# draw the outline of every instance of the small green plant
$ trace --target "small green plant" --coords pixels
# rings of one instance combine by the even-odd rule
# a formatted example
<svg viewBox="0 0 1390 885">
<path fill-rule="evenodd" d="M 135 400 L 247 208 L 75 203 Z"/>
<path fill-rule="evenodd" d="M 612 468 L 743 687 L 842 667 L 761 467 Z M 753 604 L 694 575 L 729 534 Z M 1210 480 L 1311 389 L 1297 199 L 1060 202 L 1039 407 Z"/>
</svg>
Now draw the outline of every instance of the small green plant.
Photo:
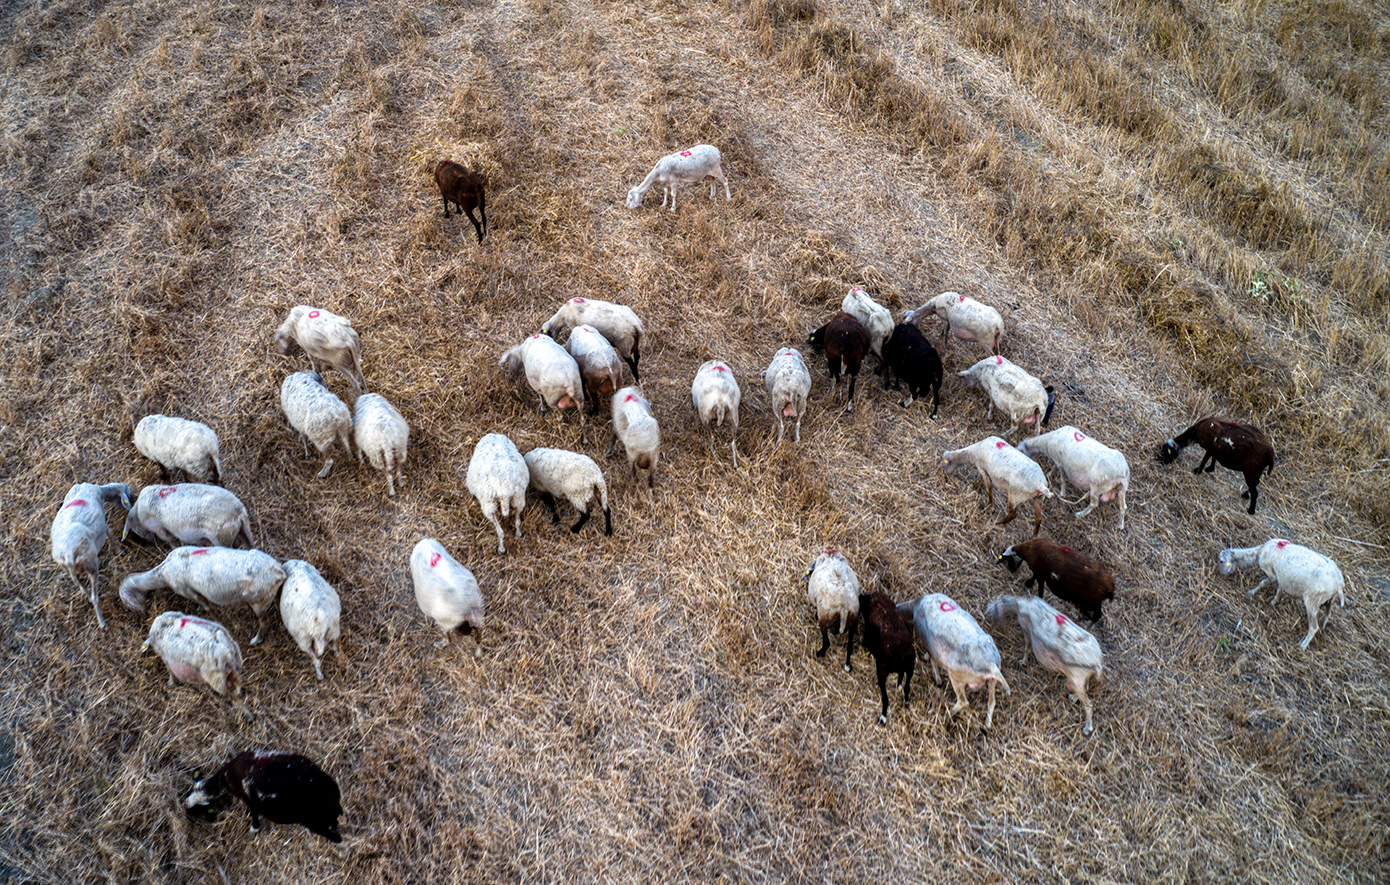
<svg viewBox="0 0 1390 885">
<path fill-rule="evenodd" d="M 1272 268 L 1262 268 L 1252 276 L 1248 291 L 1250 297 L 1263 303 L 1273 305 L 1279 303 L 1291 304 L 1303 301 L 1302 285 L 1299 280 L 1291 278 Z"/>
</svg>

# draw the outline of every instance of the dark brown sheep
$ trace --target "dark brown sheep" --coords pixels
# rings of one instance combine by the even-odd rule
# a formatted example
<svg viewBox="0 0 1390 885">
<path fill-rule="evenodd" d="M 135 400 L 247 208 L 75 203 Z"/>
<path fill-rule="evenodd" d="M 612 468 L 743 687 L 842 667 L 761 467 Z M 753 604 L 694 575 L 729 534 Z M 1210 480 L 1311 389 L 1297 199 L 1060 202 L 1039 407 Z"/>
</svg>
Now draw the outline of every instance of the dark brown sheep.
<svg viewBox="0 0 1390 885">
<path fill-rule="evenodd" d="M 840 378 L 842 362 L 850 378 L 847 411 L 852 411 L 855 383 L 863 359 L 870 346 L 870 336 L 858 319 L 841 310 L 827 324 L 812 332 L 808 339 L 809 345 L 826 353 L 830 372 L 834 381 L 832 396 Z"/>
<path fill-rule="evenodd" d="M 1114 598 L 1114 579 L 1106 567 L 1097 560 L 1048 538 L 1035 538 L 1009 547 L 999 555 L 999 561 L 1005 564 L 1011 572 L 1017 571 L 1021 562 L 1028 562 L 1033 574 L 1023 585 L 1029 589 L 1037 582 L 1037 596 L 1042 597 L 1045 589 L 1049 589 L 1059 598 L 1075 604 L 1080 614 L 1094 624 L 1102 618 L 1102 602 Z"/>
<path fill-rule="evenodd" d="M 877 592 L 871 595 L 860 594 L 859 600 L 863 632 L 862 646 L 875 657 L 882 707 L 878 722 L 885 725 L 887 721 L 888 699 L 886 684 L 889 673 L 899 673 L 899 684 L 903 689 L 905 707 L 909 704 L 911 680 L 915 670 L 916 655 L 910 617 L 905 619 L 887 593 Z"/>
<path fill-rule="evenodd" d="M 334 843 L 342 842 L 337 819 L 342 813 L 339 789 L 334 779 L 306 757 L 283 752 L 262 750 L 241 752 L 210 777 L 195 783 L 194 789 L 184 803 L 189 813 L 211 818 L 215 815 L 214 804 L 229 792 L 247 806 L 252 833 L 258 831 L 260 816 L 279 824 L 299 824 Z"/>
<path fill-rule="evenodd" d="M 1217 464 L 1244 474 L 1248 490 L 1242 493 L 1242 498 L 1249 498 L 1248 514 L 1254 514 L 1258 495 L 1257 486 L 1262 474 L 1272 474 L 1274 466 L 1274 451 L 1267 437 L 1254 426 L 1216 417 L 1210 417 L 1199 421 L 1179 436 L 1164 442 L 1160 451 L 1162 463 L 1172 463 L 1185 447 L 1195 442 L 1206 452 L 1193 473 L 1212 472 Z"/>
<path fill-rule="evenodd" d="M 445 158 L 437 164 L 433 174 L 443 201 L 445 218 L 450 217 L 449 203 L 454 202 L 460 214 L 466 214 L 475 228 L 480 245 L 487 228 L 484 185 L 481 177 L 467 167 Z M 482 219 L 481 225 L 473 213 L 474 208 L 478 209 Z"/>
</svg>

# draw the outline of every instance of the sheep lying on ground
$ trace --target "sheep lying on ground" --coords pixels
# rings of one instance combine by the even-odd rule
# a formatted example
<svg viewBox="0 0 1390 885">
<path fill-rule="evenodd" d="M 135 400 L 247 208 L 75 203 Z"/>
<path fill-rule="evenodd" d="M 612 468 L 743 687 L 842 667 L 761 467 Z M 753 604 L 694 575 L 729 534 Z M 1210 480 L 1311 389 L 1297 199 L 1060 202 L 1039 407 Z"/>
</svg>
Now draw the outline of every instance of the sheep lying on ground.
<svg viewBox="0 0 1390 885">
<path fill-rule="evenodd" d="M 445 218 L 449 218 L 449 203 L 453 202 L 457 206 L 459 214 L 466 214 L 475 229 L 478 242 L 482 243 L 487 227 L 484 184 L 480 176 L 472 170 L 450 159 L 441 159 L 435 167 L 434 178 L 441 194 Z M 482 219 L 481 224 L 473 214 L 474 207 L 478 209 Z"/>
<path fill-rule="evenodd" d="M 341 601 L 337 593 L 312 564 L 302 560 L 288 560 L 282 566 L 286 576 L 280 595 L 280 611 L 283 623 L 301 650 L 310 656 L 315 668 L 318 681 L 324 679 L 321 660 L 330 642 L 341 659 L 340 638 Z"/>
<path fill-rule="evenodd" d="M 943 341 L 950 332 L 960 340 L 978 343 L 987 348 L 991 354 L 996 354 L 1003 329 L 1002 318 L 998 311 L 968 296 L 953 292 L 946 292 L 931 299 L 915 311 L 910 311 L 905 315 L 904 322 L 918 325 L 928 316 L 933 314 L 945 321 L 941 335 Z"/>
<path fill-rule="evenodd" d="M 236 495 L 218 486 L 194 483 L 145 487 L 127 516 L 122 541 L 132 533 L 139 539 L 146 541 L 158 540 L 175 547 L 186 545 L 209 545 L 250 549 L 255 546 L 248 514 L 245 507 Z"/>
<path fill-rule="evenodd" d="M 351 458 L 352 415 L 347 405 L 338 397 L 323 386 L 321 376 L 316 372 L 296 372 L 287 377 L 281 386 L 281 406 L 292 427 L 315 445 L 320 455 L 328 455 L 327 460 L 316 476 L 324 479 L 331 470 L 335 459 L 329 452 L 339 440 Z M 307 441 L 304 455 L 308 457 Z"/>
<path fill-rule="evenodd" d="M 345 375 L 357 391 L 365 392 L 365 382 L 360 360 L 359 337 L 348 319 L 326 310 L 298 304 L 293 308 L 277 332 L 275 340 L 281 354 L 288 354 L 291 342 L 296 342 L 309 356 L 312 370 L 317 373 L 314 359 L 322 360 Z"/>
<path fill-rule="evenodd" d="M 170 478 L 169 472 L 178 469 L 187 477 L 204 483 L 221 482 L 221 473 L 218 436 L 210 427 L 197 421 L 157 414 L 144 417 L 137 423 L 132 441 L 139 452 L 160 465 L 165 479 Z"/>
<path fill-rule="evenodd" d="M 228 630 L 219 623 L 175 611 L 165 611 L 152 622 L 142 651 L 153 649 L 170 669 L 169 685 L 174 685 L 175 679 L 192 684 L 206 684 L 212 691 L 237 703 L 227 692 L 242 696 L 240 673 L 243 662 L 240 648 Z"/>
<path fill-rule="evenodd" d="M 1044 387 L 1039 380 L 1001 356 L 993 356 L 980 360 L 969 369 L 957 373 L 967 387 L 984 388 L 990 401 L 986 419 L 990 421 L 995 406 L 1008 413 L 1015 426 L 1005 436 L 1031 428 L 1035 435 L 1048 423 L 1055 403 L 1055 393 L 1051 386 Z"/>
<path fill-rule="evenodd" d="M 738 467 L 737 444 L 738 419 L 741 391 L 732 371 L 726 363 L 720 360 L 710 360 L 701 365 L 696 374 L 691 389 L 692 403 L 708 433 L 710 450 L 714 452 L 713 427 L 716 422 L 721 427 L 727 417 L 731 427 L 731 446 L 734 466 Z"/>
<path fill-rule="evenodd" d="M 564 497 L 579 514 L 579 520 L 570 527 L 571 533 L 578 533 L 590 517 L 590 509 L 595 501 L 600 502 L 605 518 L 605 535 L 612 536 L 611 516 L 605 479 L 598 465 L 589 456 L 554 448 L 534 448 L 524 456 L 530 478 L 530 487 L 536 489 L 552 516 L 553 524 L 558 524 L 559 520 L 555 497 Z"/>
<path fill-rule="evenodd" d="M 539 398 L 541 413 L 550 407 L 561 411 L 572 408 L 577 411 L 581 425 L 585 421 L 584 404 L 584 387 L 578 363 L 568 352 L 547 335 L 538 333 L 504 352 L 499 363 L 513 384 L 519 385 L 523 379 Z"/>
<path fill-rule="evenodd" d="M 988 499 L 992 508 L 994 487 L 998 487 L 1006 493 L 1007 514 L 996 524 L 1003 526 L 1017 517 L 1017 505 L 1032 500 L 1035 510 L 1034 537 L 1038 532 L 1042 515 L 1041 500 L 1053 497 L 1042 471 L 1038 464 L 998 437 L 991 436 L 966 448 L 944 452 L 941 463 L 942 469 L 948 476 L 957 473 L 961 466 L 968 465 L 976 468 L 984 480 Z"/>
<path fill-rule="evenodd" d="M 869 351 L 883 360 L 883 346 L 893 332 L 894 324 L 891 313 L 875 301 L 861 288 L 851 288 L 842 301 L 840 310 L 854 316 L 861 324 L 869 335 Z"/>
<path fill-rule="evenodd" d="M 817 657 L 824 657 L 829 647 L 829 632 L 833 627 L 838 635 L 847 635 L 846 654 L 844 668 L 847 673 L 852 671 L 851 659 L 860 609 L 860 585 L 857 576 L 843 555 L 835 550 L 826 550 L 818 556 L 806 572 L 807 594 L 817 611 L 818 623 L 822 638 L 822 647 L 816 652 Z"/>
<path fill-rule="evenodd" d="M 793 348 L 785 348 L 778 351 L 769 365 L 761 374 L 778 423 L 777 441 L 781 442 L 784 432 L 784 421 L 788 418 L 795 418 L 794 441 L 799 443 L 799 430 L 811 387 L 811 376 L 799 352 Z"/>
<path fill-rule="evenodd" d="M 385 473 L 388 483 L 388 497 L 395 497 L 395 484 L 401 480 L 400 467 L 408 455 L 409 427 L 402 415 L 392 404 L 379 394 L 364 394 L 357 399 L 352 423 L 359 461 L 368 460 L 374 468 Z"/>
<path fill-rule="evenodd" d="M 699 182 L 707 180 L 711 181 L 711 200 L 715 199 L 716 189 L 714 181 L 723 182 L 726 192 L 726 201 L 731 199 L 728 183 L 722 171 L 720 150 L 712 145 L 698 144 L 688 149 L 662 157 L 643 181 L 630 190 L 626 202 L 627 208 L 634 209 L 640 205 L 647 192 L 655 185 L 662 186 L 664 208 L 669 193 L 671 206 L 670 211 L 675 212 L 677 184 Z"/>
<path fill-rule="evenodd" d="M 1245 548 L 1229 548 L 1221 551 L 1218 558 L 1222 575 L 1229 575 L 1238 570 L 1258 565 L 1266 577 L 1247 593 L 1251 596 L 1272 582 L 1276 587 L 1270 605 L 1276 604 L 1280 592 L 1303 598 L 1309 629 L 1299 647 L 1306 650 L 1319 630 L 1319 611 L 1336 596 L 1341 606 L 1345 607 L 1344 578 L 1338 566 L 1327 557 L 1301 545 L 1275 538 L 1255 547 Z"/>
<path fill-rule="evenodd" d="M 252 608 L 258 619 L 257 633 L 250 641 L 251 646 L 259 643 L 266 627 L 266 614 L 274 604 L 286 576 L 280 564 L 267 554 L 258 550 L 235 550 L 219 547 L 175 547 L 155 569 L 125 577 L 118 592 L 122 601 L 131 611 L 144 612 L 148 594 L 152 590 L 167 589 L 206 608 L 244 604 Z"/>
<path fill-rule="evenodd" d="M 1121 452 L 1100 443 L 1069 425 L 1019 442 L 1018 449 L 1027 456 L 1046 455 L 1058 466 L 1060 477 L 1059 496 L 1065 497 L 1068 478 L 1078 489 L 1089 490 L 1089 506 L 1074 515 L 1081 517 L 1088 515 L 1102 503 L 1115 499 L 1120 514 L 1118 528 L 1124 530 L 1126 507 L 1125 496 L 1130 477 L 1129 465 Z"/>
<path fill-rule="evenodd" d="M 334 779 L 304 756 L 276 751 L 258 750 L 239 753 L 209 778 L 197 781 L 192 792 L 185 800 L 185 807 L 190 813 L 214 817 L 213 805 L 228 793 L 245 803 L 252 833 L 258 832 L 260 817 L 278 824 L 298 824 L 334 843 L 341 843 L 338 820 L 342 813 L 339 789 Z"/>
<path fill-rule="evenodd" d="M 660 457 L 660 432 L 650 404 L 643 396 L 639 388 L 630 386 L 617 391 L 612 398 L 612 421 L 613 439 L 604 457 L 612 457 L 619 439 L 623 442 L 634 475 L 641 471 L 647 474 L 649 488 L 654 487 L 654 477 Z"/>
<path fill-rule="evenodd" d="M 1248 489 L 1241 496 L 1249 499 L 1248 513 L 1253 515 L 1256 508 L 1259 481 L 1264 472 L 1272 475 L 1274 464 L 1274 450 L 1263 432 L 1253 426 L 1215 417 L 1209 417 L 1198 422 L 1176 438 L 1165 441 L 1161 448 L 1161 458 L 1164 463 L 1172 463 L 1184 448 L 1194 442 L 1204 448 L 1204 456 L 1193 473 L 1212 472 L 1217 464 L 1244 474 Z"/>
<path fill-rule="evenodd" d="M 927 594 L 914 602 L 900 603 L 897 608 L 902 615 L 910 614 L 918 637 L 929 651 L 934 680 L 938 686 L 942 683 L 937 667 L 946 669 L 957 700 L 949 712 L 953 717 L 969 705 L 965 692 L 989 684 L 989 696 L 985 730 L 992 729 L 992 716 L 995 706 L 995 682 L 1007 693 L 1012 693 L 1000 669 L 1001 658 L 994 641 L 980 627 L 975 619 L 943 593 Z"/>
<path fill-rule="evenodd" d="M 542 325 L 541 332 L 558 339 L 566 329 L 574 329 L 582 325 L 588 325 L 594 328 L 610 343 L 632 371 L 634 383 L 641 383 L 638 368 L 643 327 L 635 312 L 630 308 L 605 301 L 574 297 L 565 302 L 547 322 Z"/>
<path fill-rule="evenodd" d="M 494 526 L 498 540 L 498 553 L 505 554 L 502 519 L 514 514 L 516 537 L 521 538 L 520 526 L 530 475 L 525 461 L 512 441 L 503 434 L 492 433 L 484 436 L 475 447 L 466 473 L 466 487 L 478 502 L 484 515 Z"/>
<path fill-rule="evenodd" d="M 65 569 L 80 592 L 87 592 L 80 579 L 85 574 L 90 582 L 90 598 L 101 629 L 106 629 L 99 602 L 99 554 L 109 534 L 105 516 L 105 505 L 118 500 L 127 511 L 131 506 L 131 488 L 125 483 L 100 484 L 79 483 L 70 489 L 51 526 L 51 555 L 54 561 Z"/>
<path fill-rule="evenodd" d="M 421 611 L 436 622 L 445 637 L 435 643 L 436 648 L 446 648 L 455 630 L 462 635 L 473 634 L 475 641 L 475 657 L 481 657 L 481 631 L 484 626 L 483 601 L 474 575 L 450 555 L 436 539 L 426 538 L 416 543 L 410 558 L 411 573 L 417 605 Z"/>
<path fill-rule="evenodd" d="M 573 328 L 564 347 L 578 365 L 583 382 L 586 400 L 591 410 L 596 410 L 601 401 L 606 402 L 617 389 L 623 386 L 623 365 L 616 350 L 600 332 L 591 325 L 584 324 Z"/>
<path fill-rule="evenodd" d="M 841 311 L 827 323 L 810 334 L 807 344 L 814 348 L 825 351 L 832 380 L 832 400 L 838 387 L 842 362 L 850 378 L 847 399 L 847 411 L 852 411 L 855 384 L 865 354 L 869 348 L 869 334 L 858 320 L 850 314 Z"/>
<path fill-rule="evenodd" d="M 906 324 L 898 324 L 882 348 L 883 362 L 881 368 L 884 378 L 884 388 L 891 386 L 896 389 L 900 380 L 907 383 L 908 397 L 899 404 L 908 407 L 916 397 L 923 395 L 930 389 L 933 397 L 933 411 L 930 418 L 936 419 L 939 413 L 940 393 L 944 372 L 940 356 L 917 327 Z"/>
<path fill-rule="evenodd" d="M 890 673 L 899 673 L 899 684 L 903 689 L 904 707 L 909 705 L 911 680 L 914 674 L 916 657 L 912 630 L 904 616 L 886 593 L 878 592 L 871 595 L 859 595 L 859 607 L 863 623 L 863 648 L 871 653 L 875 658 L 882 708 L 878 721 L 881 725 L 887 723 L 888 698 L 886 687 L 887 678 Z"/>
<path fill-rule="evenodd" d="M 1097 560 L 1048 538 L 1034 538 L 1028 541 L 1008 547 L 1000 555 L 998 560 L 1015 573 L 1022 562 L 1027 562 L 1032 574 L 1024 583 L 1025 588 L 1032 588 L 1036 581 L 1039 598 L 1049 588 L 1057 597 L 1075 605 L 1082 616 L 1094 624 L 1102 618 L 1102 604 L 1115 596 L 1114 580 L 1109 570 Z"/>
<path fill-rule="evenodd" d="M 1094 636 L 1074 623 L 1039 597 L 1002 596 L 989 601 L 985 615 L 992 624 L 999 625 L 1009 616 L 1015 616 L 1024 636 L 1024 653 L 1018 664 L 1025 665 L 1030 649 L 1044 668 L 1064 675 L 1073 700 L 1079 700 L 1083 706 L 1085 718 L 1083 734 L 1092 734 L 1092 705 L 1086 690 L 1087 683 L 1093 675 L 1098 681 L 1102 678 L 1102 655 L 1100 646 Z"/>
</svg>

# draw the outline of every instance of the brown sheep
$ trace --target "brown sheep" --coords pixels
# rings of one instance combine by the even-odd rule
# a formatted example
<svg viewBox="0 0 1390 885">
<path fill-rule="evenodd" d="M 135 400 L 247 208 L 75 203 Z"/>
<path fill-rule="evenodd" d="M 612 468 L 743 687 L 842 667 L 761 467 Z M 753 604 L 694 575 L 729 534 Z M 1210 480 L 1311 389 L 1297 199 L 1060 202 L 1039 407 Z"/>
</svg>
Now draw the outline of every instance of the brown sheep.
<svg viewBox="0 0 1390 885">
<path fill-rule="evenodd" d="M 458 208 L 459 214 L 466 214 L 475 228 L 478 240 L 481 245 L 487 227 L 484 186 L 481 177 L 466 167 L 451 160 L 443 159 L 437 165 L 433 174 L 441 194 L 446 218 L 450 217 L 449 203 L 453 202 Z M 481 225 L 472 213 L 476 206 L 482 219 Z"/>
<path fill-rule="evenodd" d="M 1030 589 L 1037 582 L 1037 596 L 1042 597 L 1045 589 L 1049 589 L 1059 598 L 1075 604 L 1080 613 L 1094 624 L 1102 618 L 1102 602 L 1114 598 L 1114 579 L 1108 569 L 1097 560 L 1048 538 L 1034 538 L 1026 542 L 1010 546 L 1000 554 L 999 559 L 1012 572 L 1017 570 L 1022 562 L 1028 562 L 1033 574 L 1023 585 Z"/>
<path fill-rule="evenodd" d="M 1161 448 L 1160 456 L 1163 463 L 1172 463 L 1185 447 L 1196 441 L 1206 452 L 1193 473 L 1212 472 L 1218 463 L 1223 467 L 1243 473 L 1248 487 L 1241 497 L 1249 499 L 1248 513 L 1254 515 L 1258 495 L 1257 486 L 1262 474 L 1272 474 L 1274 466 L 1274 451 L 1268 439 L 1262 431 L 1250 425 L 1215 417 L 1209 417 L 1198 422 L 1176 438 L 1165 441 Z"/>
</svg>

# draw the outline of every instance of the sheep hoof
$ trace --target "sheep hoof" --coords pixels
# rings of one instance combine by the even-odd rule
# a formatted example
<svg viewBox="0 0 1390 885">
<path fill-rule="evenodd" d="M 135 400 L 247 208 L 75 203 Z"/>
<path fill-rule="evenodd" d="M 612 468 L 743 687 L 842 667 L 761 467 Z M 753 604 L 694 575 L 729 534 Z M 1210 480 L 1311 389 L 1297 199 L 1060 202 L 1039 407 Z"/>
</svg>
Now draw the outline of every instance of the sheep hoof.
<svg viewBox="0 0 1390 885">
<path fill-rule="evenodd" d="M 847 663 L 843 665 L 844 671 L 848 673 L 853 672 L 850 664 Z"/>
<path fill-rule="evenodd" d="M 443 649 L 447 647 L 450 642 L 447 637 L 436 642 L 432 645 L 437 649 Z"/>
<path fill-rule="evenodd" d="M 878 718 L 878 724 L 882 725 L 886 725 L 887 721 L 886 715 L 881 714 Z"/>
<path fill-rule="evenodd" d="M 1093 729 L 1091 725 L 1088 724 L 1083 727 L 1083 734 L 1088 736 L 1092 733 Z"/>
</svg>

